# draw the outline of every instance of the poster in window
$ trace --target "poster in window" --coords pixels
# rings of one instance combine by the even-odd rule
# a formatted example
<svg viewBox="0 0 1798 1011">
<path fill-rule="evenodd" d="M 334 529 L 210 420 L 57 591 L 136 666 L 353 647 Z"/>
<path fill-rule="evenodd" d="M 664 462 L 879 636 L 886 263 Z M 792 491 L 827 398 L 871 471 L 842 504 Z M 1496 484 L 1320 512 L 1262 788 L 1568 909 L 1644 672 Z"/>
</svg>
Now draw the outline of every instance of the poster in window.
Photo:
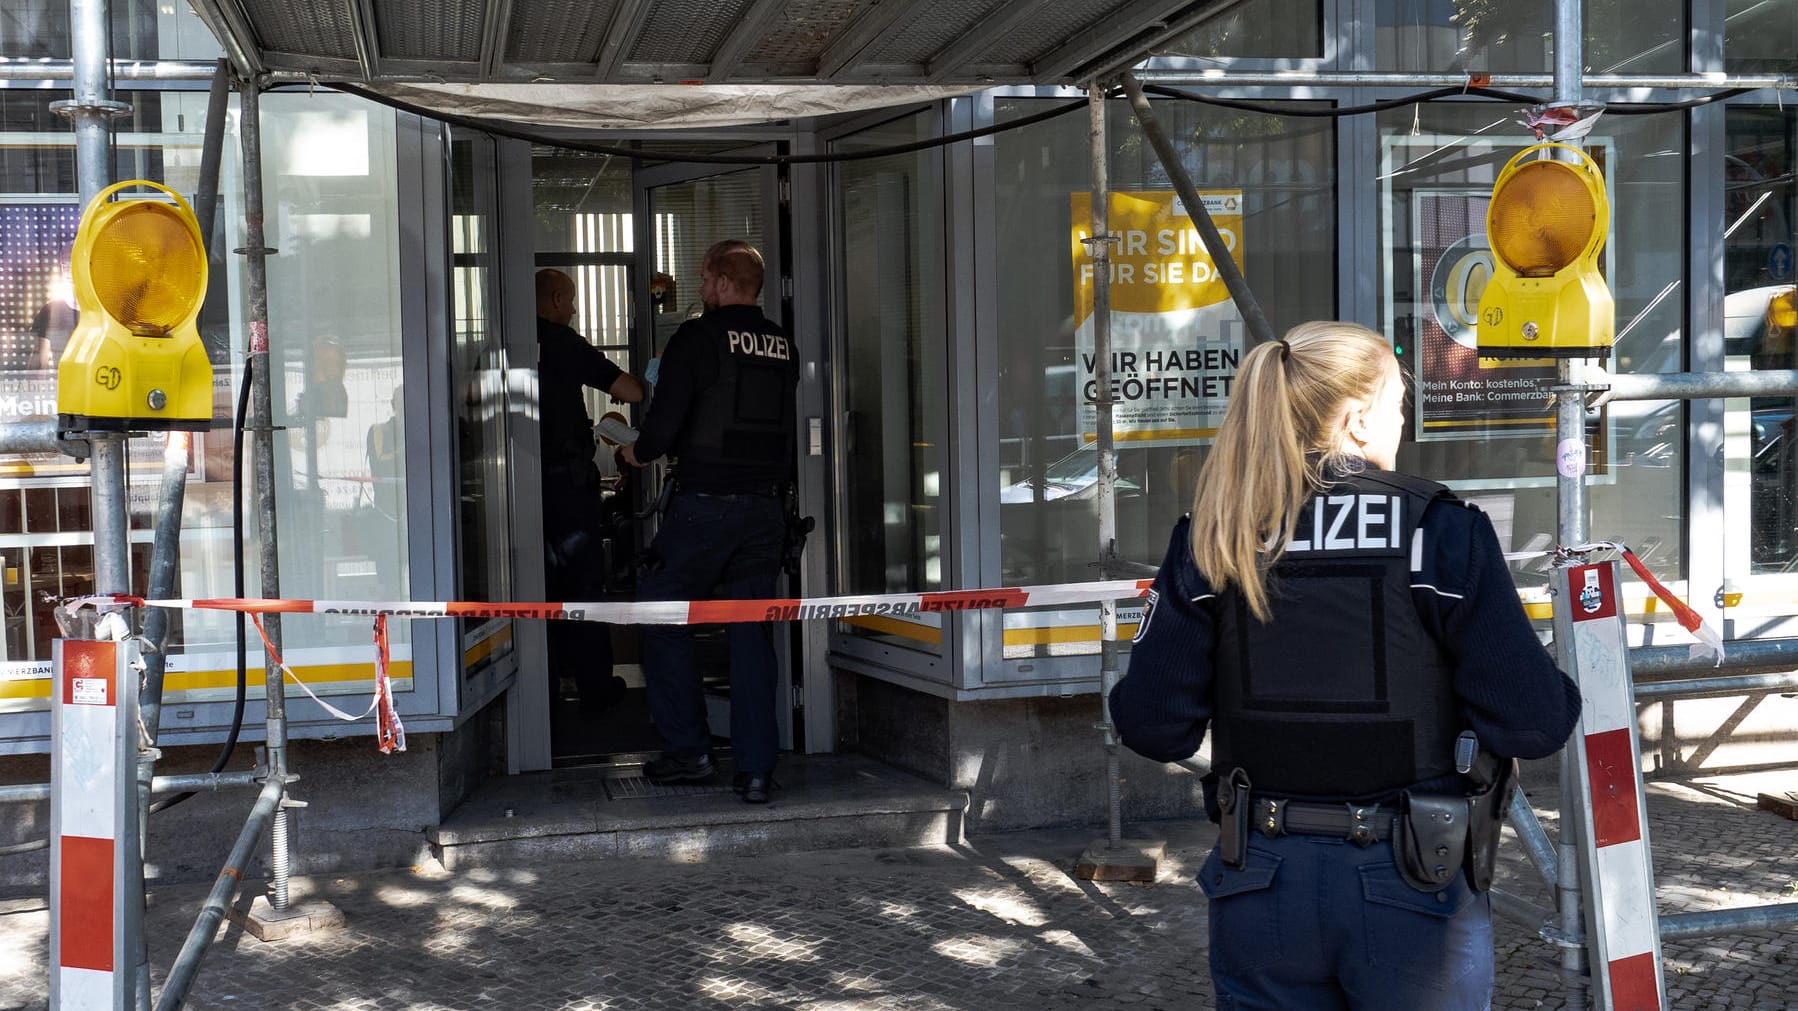
<svg viewBox="0 0 1798 1011">
<path fill-rule="evenodd" d="M 1110 356 L 1114 439 L 1139 445 L 1182 446 L 1209 442 L 1222 420 L 1244 348 L 1244 325 L 1208 249 L 1173 191 L 1110 192 L 1107 224 L 1116 238 L 1110 249 L 1111 352 Z M 1075 335 L 1081 439 L 1086 443 L 1097 439 L 1093 268 L 1085 241 L 1091 230 L 1091 193 L 1071 193 L 1071 248 L 1074 271 Z M 1201 191 L 1200 196 L 1239 269 L 1243 263 L 1241 190 Z"/>
<path fill-rule="evenodd" d="M 1412 256 L 1420 298 L 1415 308 L 1416 381 L 1414 390 L 1417 437 L 1420 441 L 1537 436 L 1554 431 L 1555 420 L 1550 391 L 1557 378 L 1555 362 L 1548 359 L 1498 359 L 1477 355 L 1478 300 L 1494 268 L 1484 225 L 1490 191 L 1417 189 L 1412 191 Z"/>
</svg>

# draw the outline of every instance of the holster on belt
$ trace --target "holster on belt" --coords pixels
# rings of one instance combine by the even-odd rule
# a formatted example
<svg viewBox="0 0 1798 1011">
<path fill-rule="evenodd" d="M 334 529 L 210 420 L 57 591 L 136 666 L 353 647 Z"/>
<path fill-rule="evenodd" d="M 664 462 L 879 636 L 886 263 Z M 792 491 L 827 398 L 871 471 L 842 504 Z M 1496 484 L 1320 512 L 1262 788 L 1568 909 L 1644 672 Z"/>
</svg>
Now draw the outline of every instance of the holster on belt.
<svg viewBox="0 0 1798 1011">
<path fill-rule="evenodd" d="M 1466 865 L 1470 887 L 1484 893 L 1492 883 L 1503 823 L 1518 785 L 1519 768 L 1516 759 L 1500 759 L 1494 755 L 1482 752 L 1471 773 L 1475 791 L 1466 798 L 1469 826 L 1466 855 Z"/>
<path fill-rule="evenodd" d="M 1219 784 L 1218 799 L 1220 814 L 1219 857 L 1226 865 L 1239 870 L 1245 866 L 1247 846 L 1251 823 L 1250 801 L 1251 783 L 1245 771 L 1239 767 L 1232 771 L 1229 777 Z"/>
</svg>

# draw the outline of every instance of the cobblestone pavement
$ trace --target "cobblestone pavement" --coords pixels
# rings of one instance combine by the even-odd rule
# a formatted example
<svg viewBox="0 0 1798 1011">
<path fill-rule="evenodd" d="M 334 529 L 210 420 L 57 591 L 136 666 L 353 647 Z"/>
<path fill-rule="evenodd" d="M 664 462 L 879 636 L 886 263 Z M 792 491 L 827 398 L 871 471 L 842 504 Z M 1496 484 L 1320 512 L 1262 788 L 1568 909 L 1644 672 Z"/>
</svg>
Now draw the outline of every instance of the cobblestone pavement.
<svg viewBox="0 0 1798 1011">
<path fill-rule="evenodd" d="M 1170 840 L 1160 879 L 1153 887 L 1076 881 L 1068 873 L 1091 831 L 1050 831 L 981 837 L 965 847 L 831 852 L 679 863 L 639 860 L 445 872 L 432 868 L 293 882 L 295 899 L 327 898 L 348 917 L 343 929 L 264 945 L 228 924 L 205 962 L 187 1007 L 198 1009 L 681 1009 L 791 1008 L 806 1011 L 988 1011 L 1096 1008 L 1187 1009 L 1215 1007 L 1205 966 L 1205 902 L 1190 879 L 1213 838 L 1208 826 L 1156 822 L 1136 830 Z M 1798 900 L 1798 824 L 1754 809 L 1755 790 L 1773 786 L 1734 779 L 1651 785 L 1652 832 L 1662 910 L 1683 911 Z M 1798 934 L 1769 931 L 1666 945 L 1664 957 L 1672 1008 L 1798 1008 Z M 46 914 L 39 901 L 0 906 L 0 1009 L 45 1007 Z M 1554 951 L 1524 928 L 1500 919 L 1495 1008 L 1562 1008 L 1564 993 Z M 155 891 L 150 918 L 153 966 L 166 971 L 203 894 L 188 886 Z M 1512 891 L 1545 903 L 1533 871 L 1509 844 L 1506 871 Z M 1535 795 L 1538 810 L 1552 806 L 1552 795 Z"/>
</svg>

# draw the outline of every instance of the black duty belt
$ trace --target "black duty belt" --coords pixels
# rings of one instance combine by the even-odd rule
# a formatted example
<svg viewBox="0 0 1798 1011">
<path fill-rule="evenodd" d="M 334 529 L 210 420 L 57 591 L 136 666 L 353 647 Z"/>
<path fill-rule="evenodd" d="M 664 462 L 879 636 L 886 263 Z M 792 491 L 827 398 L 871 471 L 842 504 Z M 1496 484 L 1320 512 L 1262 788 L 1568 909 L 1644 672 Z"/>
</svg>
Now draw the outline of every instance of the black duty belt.
<svg viewBox="0 0 1798 1011">
<path fill-rule="evenodd" d="M 1250 801 L 1249 814 L 1253 829 L 1271 838 L 1289 834 L 1326 836 L 1346 839 L 1363 846 L 1392 838 L 1397 809 L 1393 806 L 1316 803 L 1257 797 Z"/>
</svg>

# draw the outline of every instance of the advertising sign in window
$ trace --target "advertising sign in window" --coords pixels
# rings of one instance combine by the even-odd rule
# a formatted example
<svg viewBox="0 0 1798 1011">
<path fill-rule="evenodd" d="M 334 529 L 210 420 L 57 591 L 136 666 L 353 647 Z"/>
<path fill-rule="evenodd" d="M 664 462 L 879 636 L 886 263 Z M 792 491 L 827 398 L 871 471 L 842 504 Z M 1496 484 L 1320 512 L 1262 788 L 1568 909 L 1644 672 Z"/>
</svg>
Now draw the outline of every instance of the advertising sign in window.
<svg viewBox="0 0 1798 1011">
<path fill-rule="evenodd" d="M 1108 225 L 1116 237 L 1110 251 L 1111 352 L 1110 356 L 1114 438 L 1120 442 L 1169 446 L 1197 445 L 1210 441 L 1223 417 L 1244 348 L 1244 325 L 1208 249 L 1173 191 L 1110 192 Z M 1091 193 L 1070 194 L 1074 297 L 1077 397 L 1082 442 L 1097 440 L 1093 265 L 1084 241 L 1091 232 Z M 1205 191 L 1199 194 L 1239 268 L 1243 264 L 1241 190 Z"/>
</svg>

